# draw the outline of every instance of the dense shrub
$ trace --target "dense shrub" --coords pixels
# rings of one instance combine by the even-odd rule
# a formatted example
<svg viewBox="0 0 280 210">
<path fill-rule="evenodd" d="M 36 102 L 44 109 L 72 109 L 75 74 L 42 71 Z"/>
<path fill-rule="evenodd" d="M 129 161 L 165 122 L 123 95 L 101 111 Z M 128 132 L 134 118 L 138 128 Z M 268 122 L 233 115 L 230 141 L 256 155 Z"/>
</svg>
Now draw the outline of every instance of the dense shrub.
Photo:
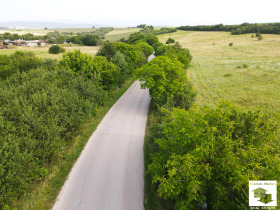
<svg viewBox="0 0 280 210">
<path fill-rule="evenodd" d="M 98 42 L 100 39 L 97 35 L 89 34 L 83 36 L 81 36 L 80 39 L 82 43 L 86 46 L 97 46 Z"/>
<path fill-rule="evenodd" d="M 257 36 L 258 40 L 262 40 L 263 38 L 262 34 L 258 33 L 256 33 L 256 38 Z"/>
<path fill-rule="evenodd" d="M 151 152 L 152 162 L 148 167 L 148 171 L 152 176 L 153 182 L 158 184 L 158 195 L 163 198 L 169 198 L 175 200 L 175 209 L 197 209 L 201 208 L 202 204 L 207 204 L 207 209 L 248 209 L 248 184 L 249 180 L 272 180 L 280 176 L 279 145 L 275 124 L 270 121 L 268 116 L 264 116 L 259 112 L 243 112 L 236 108 L 226 103 L 222 103 L 216 108 L 197 108 L 186 111 L 182 109 L 175 109 L 170 112 L 165 111 L 165 115 L 160 122 L 154 126 L 151 138 L 148 139 L 152 153 Z M 278 185 L 278 195 L 280 190 Z"/>
<path fill-rule="evenodd" d="M 132 71 L 132 70 L 126 60 L 124 55 L 121 52 L 117 51 L 113 58 L 112 57 L 111 62 L 115 64 L 120 72 L 119 83 L 121 84 L 128 78 Z"/>
<path fill-rule="evenodd" d="M 49 53 L 52 54 L 57 54 L 65 52 L 65 49 L 61 47 L 58 45 L 52 45 L 49 49 Z"/>
<path fill-rule="evenodd" d="M 29 52 L 16 51 L 15 53 L 9 56 L 4 55 L 0 55 L 0 79 L 5 79 L 9 77 L 11 75 L 17 72 L 26 72 L 30 70 L 31 69 L 35 69 L 41 66 L 42 62 L 40 58 L 36 57 L 33 53 Z"/>
<path fill-rule="evenodd" d="M 110 61 L 112 57 L 114 57 L 116 53 L 116 48 L 112 42 L 106 41 L 107 42 L 103 42 L 103 43 L 96 55 L 97 56 L 105 56 L 108 61 Z"/>
<path fill-rule="evenodd" d="M 98 75 L 94 72 L 94 68 L 93 57 L 87 54 L 81 53 L 80 50 L 75 50 L 74 52 L 70 52 L 63 54 L 63 58 L 60 62 L 61 66 L 66 69 L 70 71 L 75 73 L 77 75 L 82 75 L 87 78 L 90 78 L 95 81 L 99 81 L 100 79 L 99 75 Z"/>
<path fill-rule="evenodd" d="M 21 195 L 25 193 L 27 187 L 33 180 L 39 180 L 49 172 L 44 167 L 45 164 L 57 158 L 61 158 L 66 147 L 69 143 L 74 135 L 88 116 L 95 114 L 98 106 L 104 103 L 107 98 L 107 94 L 101 87 L 96 85 L 89 80 L 85 81 L 83 78 L 77 77 L 69 71 L 57 70 L 31 70 L 26 73 L 16 73 L 9 77 L 4 83 L 0 83 L 0 137 L 1 135 L 0 147 L 0 207 Z"/>
<path fill-rule="evenodd" d="M 106 90 L 108 90 L 118 86 L 119 82 L 120 72 L 118 68 L 112 63 L 107 61 L 105 56 L 97 56 L 94 58 L 89 55 L 82 53 L 78 50 L 73 51 L 75 52 L 69 52 L 63 55 L 63 59 L 60 62 L 61 66 L 70 71 L 75 73 L 77 75 L 81 75 L 85 78 L 90 79 L 95 82 L 99 84 L 102 84 Z"/>
<path fill-rule="evenodd" d="M 118 87 L 119 83 L 120 73 L 121 73 L 117 66 L 112 63 L 113 62 L 108 62 L 105 57 L 101 56 L 97 56 L 94 58 L 93 67 L 94 65 L 94 70 L 93 70 L 95 74 L 99 75 L 102 84 L 106 90 L 114 89 L 114 88 Z"/>
<path fill-rule="evenodd" d="M 175 43 L 175 40 L 171 38 L 167 38 L 169 39 L 166 41 L 166 45 L 167 44 Z"/>
</svg>

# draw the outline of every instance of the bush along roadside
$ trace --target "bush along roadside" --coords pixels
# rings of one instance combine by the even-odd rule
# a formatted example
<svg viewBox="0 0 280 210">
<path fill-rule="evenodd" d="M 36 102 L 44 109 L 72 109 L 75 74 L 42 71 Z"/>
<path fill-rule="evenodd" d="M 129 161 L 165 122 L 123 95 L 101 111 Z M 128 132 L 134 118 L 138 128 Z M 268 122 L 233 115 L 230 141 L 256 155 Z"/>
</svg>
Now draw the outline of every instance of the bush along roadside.
<svg viewBox="0 0 280 210">
<path fill-rule="evenodd" d="M 142 88 L 148 88 L 152 99 L 147 126 L 144 149 L 145 167 L 145 209 L 249 209 L 248 196 L 249 180 L 274 180 L 280 177 L 279 147 L 279 131 L 274 123 L 270 121 L 269 116 L 264 115 L 260 112 L 243 111 L 227 102 L 221 102 L 216 108 L 202 107 L 192 107 L 193 100 L 195 95 L 186 76 L 186 69 L 189 65 L 190 58 L 188 50 L 178 48 L 178 43 L 177 47 L 160 45 L 155 52 L 159 55 L 147 64 L 136 70 L 135 74 L 142 83 Z M 280 191 L 278 182 L 278 195 Z M 179 56 L 184 52 L 185 56 Z M 188 58 L 181 61 L 180 58 Z"/>
<path fill-rule="evenodd" d="M 147 62 L 147 49 L 142 45 L 138 47 L 127 44 L 124 46 L 118 43 L 113 43 L 116 51 L 111 61 L 106 60 L 108 55 L 92 57 L 79 51 L 65 53 L 61 62 L 50 59 L 38 59 L 33 55 L 17 52 L 13 56 L 0 56 L 0 70 L 4 69 L 5 76 L 1 78 L 0 89 L 0 134 L 1 138 L 0 145 L 0 208 L 7 208 L 30 189 L 32 183 L 39 182 L 47 177 L 54 165 L 65 158 L 65 152 L 68 148 L 73 146 L 73 139 L 81 130 L 85 122 L 90 118 L 96 115 L 100 107 L 106 105 L 110 97 L 114 96 L 125 81 L 129 80 L 135 68 L 139 67 Z M 24 62 L 18 63 L 18 67 L 12 62 L 15 56 L 21 58 Z"/>
</svg>

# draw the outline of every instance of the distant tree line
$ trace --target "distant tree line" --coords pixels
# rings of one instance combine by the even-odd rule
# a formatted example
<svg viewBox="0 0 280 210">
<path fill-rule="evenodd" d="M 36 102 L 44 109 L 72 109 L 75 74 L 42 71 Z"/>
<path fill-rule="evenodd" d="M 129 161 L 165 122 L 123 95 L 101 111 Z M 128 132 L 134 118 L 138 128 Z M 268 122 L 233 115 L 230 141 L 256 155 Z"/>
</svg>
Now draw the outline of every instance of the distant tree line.
<svg viewBox="0 0 280 210">
<path fill-rule="evenodd" d="M 14 34 L 8 32 L 4 32 L 6 33 L 0 34 L 0 40 L 2 41 L 6 40 L 10 40 L 12 41 L 20 39 L 27 40 L 43 40 L 44 38 L 44 36 L 36 36 L 30 33 L 25 34 L 21 35 L 14 33 L 16 34 L 12 33 Z"/>
<path fill-rule="evenodd" d="M 207 25 L 189 26 L 185 26 L 177 27 L 178 30 L 195 31 L 226 31 L 231 32 L 232 35 L 235 35 L 249 33 L 254 33 L 273 34 L 280 34 L 280 23 L 242 23 L 244 24 L 236 25 L 225 25 L 221 24 L 215 25 Z"/>
<path fill-rule="evenodd" d="M 61 44 L 65 42 L 71 43 L 79 45 L 91 46 L 95 46 L 101 44 L 100 40 L 104 39 L 104 36 L 108 33 L 114 29 L 111 27 L 104 27 L 88 32 L 80 32 L 76 33 L 72 32 L 60 32 L 58 31 L 50 32 L 46 35 L 42 36 L 36 36 L 30 33 L 29 33 L 22 35 L 7 32 L 2 34 L 0 34 L 0 41 L 9 40 L 13 41 L 16 40 L 20 39 L 27 40 L 46 40 L 44 41 L 50 44 Z"/>
</svg>

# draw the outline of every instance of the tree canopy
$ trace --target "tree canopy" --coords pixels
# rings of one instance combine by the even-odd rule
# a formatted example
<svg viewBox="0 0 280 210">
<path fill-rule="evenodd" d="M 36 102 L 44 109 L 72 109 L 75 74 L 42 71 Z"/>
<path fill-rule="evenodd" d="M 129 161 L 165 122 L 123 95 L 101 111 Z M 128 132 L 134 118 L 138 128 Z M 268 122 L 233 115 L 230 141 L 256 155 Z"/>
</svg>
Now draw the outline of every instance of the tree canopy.
<svg viewBox="0 0 280 210">
<path fill-rule="evenodd" d="M 207 209 L 248 209 L 248 180 L 272 180 L 280 176 L 280 165 L 278 153 L 279 149 L 279 141 L 276 135 L 276 128 L 274 123 L 270 121 L 268 116 L 264 116 L 259 112 L 244 112 L 224 102 L 216 108 L 195 108 L 188 111 L 174 108 L 172 112 L 166 112 L 160 124 L 156 125 L 152 138 L 154 150 L 152 154 L 152 162 L 148 167 L 148 172 L 152 174 L 154 183 L 158 183 L 158 193 L 160 197 L 175 199 L 175 209 L 196 209 L 203 204 L 207 202 Z"/>
<path fill-rule="evenodd" d="M 141 85 L 142 88 L 148 88 L 150 95 L 157 104 L 161 106 L 167 103 L 171 103 L 175 100 L 178 105 L 180 102 L 180 97 L 184 95 L 184 85 L 187 81 L 186 71 L 183 68 L 183 64 L 176 60 L 173 60 L 165 56 L 157 56 L 151 61 L 145 65 L 135 71 L 136 77 L 142 82 Z"/>
</svg>

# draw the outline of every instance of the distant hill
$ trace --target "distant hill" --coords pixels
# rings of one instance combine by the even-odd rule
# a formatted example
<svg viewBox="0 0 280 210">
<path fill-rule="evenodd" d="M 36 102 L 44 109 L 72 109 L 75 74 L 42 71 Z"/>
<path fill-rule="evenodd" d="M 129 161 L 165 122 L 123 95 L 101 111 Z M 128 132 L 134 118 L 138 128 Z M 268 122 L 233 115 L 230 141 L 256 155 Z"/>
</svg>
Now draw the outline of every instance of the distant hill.
<svg viewBox="0 0 280 210">
<path fill-rule="evenodd" d="M 68 28 L 90 28 L 93 26 L 95 26 L 97 28 L 102 26 L 98 24 L 93 24 L 75 23 L 67 23 L 49 22 L 25 22 L 18 21 L 14 22 L 0 22 L 0 29 L 40 29 L 47 28 L 51 29 Z"/>
</svg>

